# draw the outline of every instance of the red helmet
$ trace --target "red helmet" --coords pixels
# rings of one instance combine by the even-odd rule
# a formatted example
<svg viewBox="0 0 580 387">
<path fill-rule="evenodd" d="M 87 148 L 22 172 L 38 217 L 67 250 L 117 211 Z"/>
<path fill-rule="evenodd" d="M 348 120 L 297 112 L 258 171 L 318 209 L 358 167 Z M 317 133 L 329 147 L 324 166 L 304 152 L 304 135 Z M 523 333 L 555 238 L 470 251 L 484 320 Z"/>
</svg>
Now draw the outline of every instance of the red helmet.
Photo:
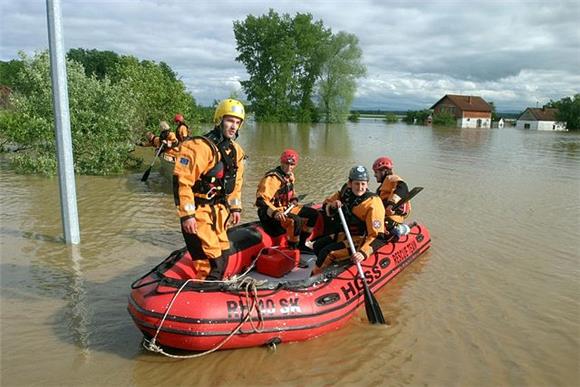
<svg viewBox="0 0 580 387">
<path fill-rule="evenodd" d="M 379 171 L 385 169 L 393 169 L 393 163 L 391 159 L 387 157 L 383 156 L 384 157 L 380 157 L 374 162 L 372 167 L 373 171 Z"/>
<path fill-rule="evenodd" d="M 179 122 L 184 122 L 184 118 L 182 114 L 176 114 L 174 118 L 174 122 L 178 123 Z"/>
<path fill-rule="evenodd" d="M 281 154 L 280 158 L 280 162 L 295 165 L 299 162 L 298 161 L 299 157 L 297 152 L 295 150 L 291 149 L 287 149 Z"/>
</svg>

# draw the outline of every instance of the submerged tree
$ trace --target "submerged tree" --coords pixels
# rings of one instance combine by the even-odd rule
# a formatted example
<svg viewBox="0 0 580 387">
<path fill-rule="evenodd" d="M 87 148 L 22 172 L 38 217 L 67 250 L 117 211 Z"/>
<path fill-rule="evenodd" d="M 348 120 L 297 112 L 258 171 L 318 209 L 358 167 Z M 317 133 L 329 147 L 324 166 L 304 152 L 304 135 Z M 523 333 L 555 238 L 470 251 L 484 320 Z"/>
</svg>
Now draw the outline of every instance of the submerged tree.
<svg viewBox="0 0 580 387">
<path fill-rule="evenodd" d="M 264 121 L 288 121 L 309 122 L 318 120 L 318 109 L 313 99 L 320 99 L 320 91 L 322 86 L 327 103 L 332 109 L 347 113 L 354 95 L 355 85 L 353 80 L 364 73 L 360 65 L 360 50 L 355 36 L 343 33 L 333 36 L 331 30 L 324 27 L 322 21 L 314 21 L 311 14 L 298 14 L 293 18 L 286 14 L 280 16 L 271 9 L 268 14 L 258 17 L 250 15 L 243 21 L 234 21 L 234 30 L 239 56 L 235 59 L 244 64 L 251 79 L 242 82 L 242 86 L 255 113 L 256 119 Z M 341 83 L 321 83 L 321 78 L 325 77 Z"/>
<path fill-rule="evenodd" d="M 358 45 L 358 39 L 355 35 L 342 32 L 333 36 L 330 43 L 326 48 L 324 56 L 326 59 L 322 69 L 321 78 L 318 85 L 318 95 L 320 108 L 325 118 L 325 122 L 344 122 L 351 107 L 356 89 L 356 79 L 366 74 L 366 67 L 361 63 L 362 51 Z"/>
</svg>

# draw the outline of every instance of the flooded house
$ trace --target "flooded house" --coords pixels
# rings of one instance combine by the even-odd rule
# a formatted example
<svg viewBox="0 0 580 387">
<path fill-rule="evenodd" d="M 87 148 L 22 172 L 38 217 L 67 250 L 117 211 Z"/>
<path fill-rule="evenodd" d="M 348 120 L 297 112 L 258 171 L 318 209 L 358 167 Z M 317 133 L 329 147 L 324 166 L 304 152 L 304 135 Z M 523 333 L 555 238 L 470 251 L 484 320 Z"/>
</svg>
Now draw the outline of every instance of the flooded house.
<svg viewBox="0 0 580 387">
<path fill-rule="evenodd" d="M 516 127 L 520 129 L 540 130 L 549 131 L 567 131 L 567 122 L 558 121 L 556 117 L 559 109 L 543 107 L 541 108 L 528 108 L 517 118 Z"/>
<path fill-rule="evenodd" d="M 435 114 L 440 113 L 451 113 L 456 119 L 457 127 L 464 128 L 491 128 L 492 106 L 482 98 L 478 96 L 455 95 L 447 94 L 434 104 L 431 108 Z"/>
</svg>

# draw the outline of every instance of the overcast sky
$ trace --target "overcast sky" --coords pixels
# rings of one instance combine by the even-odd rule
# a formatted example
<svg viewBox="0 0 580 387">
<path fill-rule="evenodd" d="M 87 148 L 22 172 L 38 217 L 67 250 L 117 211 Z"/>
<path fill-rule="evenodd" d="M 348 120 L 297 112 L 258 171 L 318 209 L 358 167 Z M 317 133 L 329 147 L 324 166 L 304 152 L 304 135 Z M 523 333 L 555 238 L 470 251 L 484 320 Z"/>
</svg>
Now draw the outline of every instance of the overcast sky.
<svg viewBox="0 0 580 387">
<path fill-rule="evenodd" d="M 242 20 L 249 14 L 260 16 L 272 8 L 280 14 L 310 13 L 334 32 L 343 31 L 354 34 L 359 38 L 368 75 L 359 81 L 354 107 L 390 110 L 417 110 L 429 107 L 446 93 L 477 95 L 494 102 L 498 111 L 518 111 L 580 92 L 580 1 L 457 1 L 319 0 L 315 1 L 191 0 L 61 0 L 65 47 L 108 50 L 169 64 L 179 75 L 198 102 L 205 105 L 230 95 L 232 90 L 240 89 L 239 81 L 248 78 L 245 68 L 235 60 L 236 55 L 233 21 Z M 0 60 L 15 59 L 19 49 L 30 54 L 48 47 L 45 0 L 0 0 Z"/>
</svg>

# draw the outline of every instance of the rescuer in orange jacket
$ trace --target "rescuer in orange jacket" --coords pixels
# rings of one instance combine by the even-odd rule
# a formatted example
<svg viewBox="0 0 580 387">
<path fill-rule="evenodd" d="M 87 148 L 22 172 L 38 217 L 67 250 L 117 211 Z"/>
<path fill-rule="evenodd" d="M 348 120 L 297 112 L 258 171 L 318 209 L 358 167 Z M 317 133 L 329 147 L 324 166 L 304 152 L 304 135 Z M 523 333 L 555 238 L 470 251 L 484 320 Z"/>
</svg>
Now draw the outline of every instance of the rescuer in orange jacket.
<svg viewBox="0 0 580 387">
<path fill-rule="evenodd" d="M 401 199 L 406 198 L 409 193 L 408 187 L 401 177 L 393 173 L 393 161 L 389 158 L 384 156 L 377 158 L 373 164 L 373 170 L 376 181 L 380 184 L 377 189 L 377 193 L 380 197 L 384 205 L 386 217 L 385 219 L 387 232 L 401 235 L 408 232 L 408 227 L 404 227 L 403 223 L 410 213 L 411 209 L 411 205 L 410 200 L 394 211 L 393 208 Z"/>
<path fill-rule="evenodd" d="M 227 99 L 220 102 L 215 111 L 214 118 L 215 128 L 203 136 L 189 138 L 183 142 L 174 169 L 173 186 L 175 202 L 181 222 L 181 227 L 187 248 L 193 260 L 198 279 L 222 280 L 227 263 L 227 258 L 223 252 L 229 248 L 229 242 L 226 231 L 228 220 L 234 225 L 240 222 L 241 204 L 241 192 L 243 177 L 245 153 L 241 147 L 235 140 L 245 118 L 244 107 L 238 100 Z"/>
<path fill-rule="evenodd" d="M 327 198 L 323 203 L 323 209 L 330 218 L 338 207 L 342 208 L 357 252 L 350 259 L 361 262 L 385 243 L 384 232 L 384 224 L 385 212 L 384 207 L 378 195 L 368 190 L 369 173 L 364 166 L 355 166 L 350 170 L 348 182 L 344 185 L 340 191 Z M 349 246 L 342 228 L 337 228 L 336 233 L 319 238 L 314 242 L 313 249 L 317 257 L 316 266 L 312 274 L 317 274 L 334 262 L 346 259 L 350 256 Z"/>
<path fill-rule="evenodd" d="M 312 208 L 297 204 L 298 200 L 294 186 L 295 182 L 294 170 L 297 166 L 299 157 L 297 152 L 292 149 L 287 149 L 280 155 L 280 165 L 266 173 L 259 183 L 256 195 L 256 204 L 259 218 L 264 229 L 269 235 L 276 236 L 286 233 L 289 247 L 294 248 L 304 249 L 306 240 L 310 235 L 318 217 L 318 212 Z"/>
<path fill-rule="evenodd" d="M 190 133 L 189 127 L 185 124 L 184 118 L 182 114 L 176 114 L 174 117 L 174 121 L 176 124 L 176 132 L 175 130 L 176 137 L 179 142 L 183 142 L 184 141 L 189 137 Z"/>
<path fill-rule="evenodd" d="M 163 144 L 162 157 L 168 161 L 174 162 L 176 157 L 179 152 L 179 145 L 181 141 L 179 141 L 175 133 L 171 132 L 169 124 L 165 121 L 160 121 L 160 132 L 159 136 L 155 136 L 152 132 L 146 132 L 147 141 L 139 144 L 138 145 L 146 147 L 151 146 L 155 147 L 157 149 Z"/>
</svg>

